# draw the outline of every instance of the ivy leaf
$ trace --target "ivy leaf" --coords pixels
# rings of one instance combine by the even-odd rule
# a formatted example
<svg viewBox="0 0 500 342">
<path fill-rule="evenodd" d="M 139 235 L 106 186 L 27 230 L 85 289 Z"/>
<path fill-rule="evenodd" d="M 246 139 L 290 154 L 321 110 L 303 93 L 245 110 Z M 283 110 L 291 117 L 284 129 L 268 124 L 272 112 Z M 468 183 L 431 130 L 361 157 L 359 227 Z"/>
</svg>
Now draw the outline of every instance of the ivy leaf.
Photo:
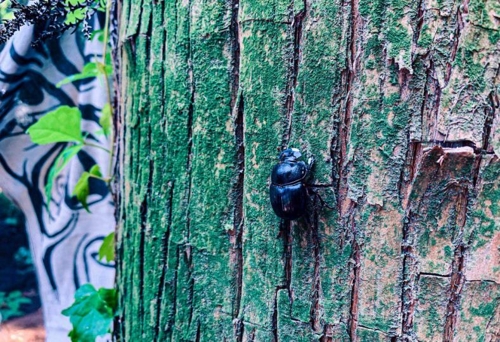
<svg viewBox="0 0 500 342">
<path fill-rule="evenodd" d="M 47 199 L 47 207 L 50 203 L 51 199 L 52 189 L 55 179 L 64 168 L 75 155 L 83 148 L 84 144 L 80 144 L 72 146 L 66 147 L 58 156 L 49 171 L 45 188 L 45 192 Z"/>
<path fill-rule="evenodd" d="M 85 0 L 69 0 L 65 1 L 65 4 L 68 5 L 74 6 L 81 5 L 85 5 Z"/>
<path fill-rule="evenodd" d="M 81 8 L 68 12 L 68 13 L 65 20 L 65 24 L 72 25 L 76 24 L 85 18 L 87 13 L 87 9 L 85 8 Z"/>
<path fill-rule="evenodd" d="M 115 260 L 115 233 L 113 232 L 111 233 L 105 237 L 100 248 L 99 247 L 98 256 L 99 260 L 106 259 L 108 263 Z"/>
<path fill-rule="evenodd" d="M 96 164 L 88 172 L 84 172 L 76 184 L 72 195 L 77 197 L 78 201 L 82 204 L 86 211 L 90 213 L 87 202 L 87 198 L 89 194 L 90 190 L 89 183 L 89 178 L 93 176 L 98 178 L 102 177 L 99 166 Z"/>
<path fill-rule="evenodd" d="M 84 284 L 75 292 L 75 302 L 68 308 L 62 311 L 63 315 L 68 316 L 73 327 L 68 336 L 70 337 L 72 342 L 94 342 L 97 337 L 107 334 L 110 330 L 111 324 L 117 311 L 117 291 L 113 289 L 100 288 L 98 291 L 90 284 Z"/>
<path fill-rule="evenodd" d="M 8 295 L 4 292 L 0 292 L 0 320 L 6 320 L 18 316 L 22 316 L 23 312 L 20 309 L 23 304 L 28 304 L 32 301 L 28 298 L 23 297 L 21 291 L 16 290 L 9 293 Z"/>
<path fill-rule="evenodd" d="M 99 62 L 90 62 L 85 64 L 81 72 L 82 73 L 75 74 L 67 77 L 56 84 L 56 87 L 61 87 L 61 86 L 78 80 L 97 77 L 98 75 L 103 74 L 106 76 L 110 75 L 112 72 L 112 67 L 109 65 L 105 65 Z"/>
<path fill-rule="evenodd" d="M 97 164 L 93 166 L 89 171 L 90 174 L 94 176 L 99 177 L 99 178 L 103 176 L 102 175 L 100 171 L 100 168 Z"/>
<path fill-rule="evenodd" d="M 91 32 L 90 40 L 94 40 L 96 37 L 99 42 L 104 42 L 104 29 L 98 29 L 100 30 L 95 30 Z"/>
<path fill-rule="evenodd" d="M 102 110 L 102 115 L 100 118 L 99 122 L 101 126 L 106 137 L 110 136 L 111 130 L 112 120 L 111 111 L 111 107 L 109 103 L 106 103 Z"/>
<path fill-rule="evenodd" d="M 27 132 L 34 143 L 43 145 L 46 144 L 61 142 L 72 142 L 83 143 L 83 138 L 81 128 L 81 112 L 77 107 L 61 106 L 56 109 L 46 114 L 42 117 L 34 124 L 28 128 Z"/>
<path fill-rule="evenodd" d="M 80 73 L 69 76 L 64 79 L 56 84 L 56 87 L 60 88 L 62 85 L 70 83 L 82 79 L 95 77 L 99 75 L 99 71 L 95 62 L 92 62 L 85 64 L 81 72 Z"/>
</svg>

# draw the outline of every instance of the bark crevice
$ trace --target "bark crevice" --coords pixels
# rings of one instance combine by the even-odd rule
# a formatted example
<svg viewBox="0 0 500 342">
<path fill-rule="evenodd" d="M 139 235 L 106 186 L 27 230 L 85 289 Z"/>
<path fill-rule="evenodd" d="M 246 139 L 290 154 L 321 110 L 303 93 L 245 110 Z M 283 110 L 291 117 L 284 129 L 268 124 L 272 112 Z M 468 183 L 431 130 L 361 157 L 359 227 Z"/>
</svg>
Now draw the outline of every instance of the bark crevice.
<svg viewBox="0 0 500 342">
<path fill-rule="evenodd" d="M 177 286 L 181 255 L 181 246 L 177 244 L 176 249 L 176 260 L 174 272 L 171 284 L 173 288 L 172 293 L 172 298 L 175 298 L 172 302 L 172 310 L 171 310 L 165 331 L 166 331 L 167 335 L 171 336 L 173 332 L 176 322 L 177 302 L 176 297 L 177 299 L 178 284 Z"/>
<path fill-rule="evenodd" d="M 192 180 L 193 144 L 193 130 L 195 94 L 196 94 L 195 79 L 193 61 L 193 50 L 191 36 L 192 17 L 193 7 L 192 1 L 190 0 L 189 3 L 189 15 L 187 29 L 188 30 L 187 34 L 188 38 L 187 45 L 188 57 L 187 61 L 188 67 L 187 71 L 188 75 L 189 88 L 190 96 L 188 108 L 187 128 L 187 153 L 186 168 L 187 180 L 185 217 L 186 219 L 186 240 L 184 254 L 186 259 L 188 286 L 188 303 L 189 307 L 188 324 L 190 327 L 193 321 L 194 309 L 194 305 L 193 301 L 194 295 L 194 284 L 195 280 L 193 277 L 193 255 L 192 257 L 193 250 L 190 244 L 191 232 L 191 214 L 190 214 L 192 190 L 193 185 Z"/>
<path fill-rule="evenodd" d="M 401 313 L 402 311 L 401 330 L 403 341 L 409 341 L 414 340 L 414 336 L 413 327 L 414 317 L 417 301 L 415 290 L 415 285 L 419 278 L 417 271 L 418 267 L 418 262 L 415 258 L 413 245 L 411 240 L 413 235 L 413 225 L 414 215 L 411 208 L 406 216 L 403 231 L 401 253 L 403 257 L 402 270 Z"/>
<path fill-rule="evenodd" d="M 321 303 L 320 299 L 322 294 L 320 269 L 321 265 L 321 258 L 320 254 L 321 250 L 319 230 L 319 215 L 317 202 L 314 206 L 313 218 L 311 236 L 312 243 L 313 247 L 314 269 L 312 285 L 312 298 L 310 314 L 310 320 L 311 328 L 316 332 L 321 332 L 324 328 L 322 322 L 322 316 L 323 316 Z"/>
<path fill-rule="evenodd" d="M 350 201 L 347 197 L 348 187 L 346 183 L 346 162 L 348 146 L 351 128 L 351 119 L 353 111 L 353 90 L 356 77 L 357 67 L 357 57 L 359 33 L 359 23 L 360 19 L 359 8 L 359 0 L 350 0 L 350 23 L 351 27 L 350 38 L 347 48 L 347 69 L 343 71 L 342 76 L 345 99 L 344 109 L 341 105 L 340 116 L 340 122 L 338 126 L 338 132 L 337 136 L 338 140 L 338 156 L 332 160 L 337 160 L 338 181 L 337 188 L 339 211 L 341 217 L 348 212 L 350 206 Z"/>
<path fill-rule="evenodd" d="M 161 243 L 161 247 L 162 257 L 159 262 L 163 263 L 160 276 L 159 283 L 157 300 L 156 321 L 154 335 L 154 341 L 158 341 L 160 333 L 161 319 L 163 306 L 162 306 L 164 287 L 165 289 L 166 283 L 167 263 L 169 247 L 172 219 L 172 210 L 174 187 L 174 181 L 170 181 L 168 184 L 169 189 L 168 200 L 166 208 L 167 212 L 167 222 L 166 229 L 162 238 Z"/>
<path fill-rule="evenodd" d="M 490 147 L 490 141 L 491 131 L 495 117 L 495 96 L 493 92 L 491 92 L 488 97 L 489 105 L 485 109 L 485 120 L 483 128 L 482 143 L 481 147 L 484 152 L 488 152 Z"/>
<path fill-rule="evenodd" d="M 323 335 L 320 337 L 319 342 L 333 342 L 334 333 L 333 332 L 333 326 L 330 324 L 325 324 L 323 328 Z"/>
<path fill-rule="evenodd" d="M 291 8 L 293 17 L 291 21 L 291 29 L 293 37 L 291 58 L 289 62 L 288 79 L 285 91 L 286 96 L 284 108 L 285 114 L 284 118 L 285 122 L 282 140 L 282 149 L 286 149 L 288 146 L 292 129 L 292 114 L 294 109 L 295 97 L 295 91 L 297 84 L 297 80 L 299 71 L 301 56 L 303 28 L 303 22 L 307 12 L 307 2 L 304 0 L 304 8 L 296 14 L 293 14 L 293 2 Z"/>
<path fill-rule="evenodd" d="M 462 290 L 465 282 L 465 276 L 464 272 L 465 268 L 465 258 L 466 246 L 463 244 L 459 244 L 455 249 L 454 259 L 452 263 L 452 272 L 450 281 L 448 305 L 446 311 L 446 317 L 444 326 L 443 341 L 446 342 L 450 342 L 454 340 L 455 329 L 456 327 Z"/>
<path fill-rule="evenodd" d="M 240 318 L 243 276 L 243 246 L 244 220 L 244 205 L 243 201 L 244 195 L 245 161 L 245 149 L 244 136 L 245 132 L 244 101 L 244 96 L 239 84 L 240 72 L 241 36 L 239 18 L 239 0 L 232 0 L 230 3 L 230 29 L 229 34 L 231 54 L 231 76 L 230 80 L 231 84 L 231 91 L 230 106 L 232 115 L 234 119 L 234 139 L 236 151 L 235 178 L 233 189 L 234 210 L 233 215 L 233 228 L 230 233 L 231 251 L 231 259 L 234 267 L 233 274 L 234 287 L 235 291 L 233 302 L 233 310 L 232 315 L 234 322 L 234 333 L 235 339 L 239 342 L 243 340 L 244 330 L 244 326 L 243 317 Z"/>
<path fill-rule="evenodd" d="M 237 151 L 236 156 L 236 182 L 234 186 L 233 193 L 235 203 L 234 210 L 234 219 L 232 232 L 230 232 L 232 248 L 232 257 L 234 265 L 235 289 L 236 290 L 233 308 L 233 319 L 239 318 L 240 313 L 241 299 L 242 293 L 243 271 L 243 245 L 244 223 L 244 205 L 243 201 L 244 185 L 245 161 L 244 128 L 244 97 L 241 93 L 238 103 L 235 121 L 235 139 Z"/>
<path fill-rule="evenodd" d="M 359 296 L 361 265 L 361 248 L 354 236 L 353 244 L 353 248 L 351 258 L 353 265 L 352 273 L 351 298 L 350 308 L 349 310 L 350 314 L 348 322 L 349 336 L 351 341 L 357 341 L 358 318 L 359 316 Z"/>
<path fill-rule="evenodd" d="M 452 68 L 452 64 L 455 59 L 458 49 L 460 41 L 461 35 L 465 27 L 466 21 L 463 17 L 464 13 L 468 13 L 468 6 L 469 0 L 464 0 L 461 5 L 457 6 L 457 11 L 456 16 L 457 24 L 453 36 L 450 59 L 447 63 L 447 67 L 445 77 L 445 88 L 448 84 L 451 76 Z"/>
<path fill-rule="evenodd" d="M 277 342 L 279 341 L 278 336 L 279 336 L 278 325 L 278 299 L 279 291 L 287 288 L 284 286 L 277 286 L 275 290 L 273 301 L 273 310 L 271 318 L 271 332 L 273 337 L 273 341 L 271 342 Z"/>
<path fill-rule="evenodd" d="M 291 285 L 292 279 L 293 255 L 293 242 L 292 225 L 290 220 L 282 220 L 280 229 L 280 233 L 283 237 L 284 249 L 283 248 L 284 270 L 284 279 L 285 283 L 284 286 L 287 290 L 287 291 L 291 306 L 293 305 L 293 298 Z"/>
</svg>

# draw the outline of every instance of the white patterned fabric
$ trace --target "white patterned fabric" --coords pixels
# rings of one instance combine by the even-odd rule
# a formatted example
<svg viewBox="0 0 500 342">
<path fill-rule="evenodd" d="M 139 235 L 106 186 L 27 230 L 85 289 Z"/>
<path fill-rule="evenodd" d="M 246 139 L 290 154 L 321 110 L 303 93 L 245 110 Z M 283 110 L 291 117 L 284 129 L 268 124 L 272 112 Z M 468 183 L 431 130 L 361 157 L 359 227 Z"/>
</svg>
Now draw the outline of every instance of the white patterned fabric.
<svg viewBox="0 0 500 342">
<path fill-rule="evenodd" d="M 97 163 L 106 177 L 109 173 L 109 154 L 94 147 L 84 147 L 57 178 L 52 190 L 52 198 L 48 206 L 44 190 L 47 174 L 56 157 L 67 144 L 63 143 L 41 146 L 33 144 L 25 132 L 27 128 L 43 115 L 61 105 L 77 106 L 81 109 L 83 120 L 82 129 L 88 141 L 109 149 L 109 142 L 103 135 L 95 134 L 100 129 L 99 120 L 100 112 L 107 100 L 107 92 L 101 79 L 92 78 L 82 80 L 57 88 L 56 84 L 68 76 L 80 72 L 84 64 L 102 56 L 102 42 L 85 40 L 78 32 L 63 35 L 60 39 L 48 41 L 36 48 L 31 47 L 35 28 L 31 26 L 22 28 L 10 41 L 0 48 L 0 187 L 9 198 L 20 207 L 26 216 L 28 232 L 37 272 L 47 334 L 47 341 L 56 342 L 69 341 L 67 334 L 71 328 L 68 317 L 62 316 L 61 311 L 72 303 L 76 288 L 85 283 L 91 283 L 96 287 L 113 287 L 114 266 L 98 260 L 97 253 L 104 237 L 114 230 L 115 224 L 112 199 L 106 184 L 100 180 L 92 179 L 90 185 L 89 206 L 91 213 L 87 213 L 72 194 L 75 185 L 83 171 L 87 171 Z"/>
</svg>

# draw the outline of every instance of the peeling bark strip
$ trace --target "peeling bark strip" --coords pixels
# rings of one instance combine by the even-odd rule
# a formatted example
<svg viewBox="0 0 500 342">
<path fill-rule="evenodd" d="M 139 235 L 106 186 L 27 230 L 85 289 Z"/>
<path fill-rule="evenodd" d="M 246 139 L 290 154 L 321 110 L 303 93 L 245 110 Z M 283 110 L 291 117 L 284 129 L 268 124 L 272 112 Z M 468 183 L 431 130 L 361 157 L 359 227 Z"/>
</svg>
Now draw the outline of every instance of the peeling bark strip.
<svg viewBox="0 0 500 342">
<path fill-rule="evenodd" d="M 341 341 L 489 340 L 498 334 L 500 278 L 495 250 L 500 234 L 498 202 L 500 198 L 500 160 L 492 152 L 497 139 L 499 65 L 498 9 L 491 0 L 438 1 L 384 0 L 291 0 L 207 2 L 202 0 L 122 1 L 119 44 L 120 80 L 119 181 L 118 285 L 123 313 L 116 333 L 122 341 Z M 313 183 L 335 185 L 318 188 L 327 203 L 335 203 L 337 210 L 315 207 L 306 218 L 281 226 L 269 205 L 269 177 L 278 147 L 293 146 L 316 158 Z"/>
</svg>

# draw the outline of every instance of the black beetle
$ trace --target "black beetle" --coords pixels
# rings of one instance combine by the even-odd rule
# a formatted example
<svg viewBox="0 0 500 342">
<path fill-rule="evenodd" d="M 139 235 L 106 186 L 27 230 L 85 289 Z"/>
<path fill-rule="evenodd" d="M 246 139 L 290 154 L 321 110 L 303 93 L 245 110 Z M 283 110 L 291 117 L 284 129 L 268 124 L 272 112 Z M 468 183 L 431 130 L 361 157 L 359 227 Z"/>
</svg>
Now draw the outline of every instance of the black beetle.
<svg viewBox="0 0 500 342">
<path fill-rule="evenodd" d="M 299 218 L 306 213 L 307 193 L 305 183 L 314 161 L 311 157 L 307 165 L 304 161 L 297 161 L 301 156 L 300 150 L 293 148 L 288 148 L 281 152 L 279 156 L 280 162 L 274 166 L 271 174 L 270 199 L 275 214 L 281 218 L 289 220 L 294 220 Z"/>
</svg>

